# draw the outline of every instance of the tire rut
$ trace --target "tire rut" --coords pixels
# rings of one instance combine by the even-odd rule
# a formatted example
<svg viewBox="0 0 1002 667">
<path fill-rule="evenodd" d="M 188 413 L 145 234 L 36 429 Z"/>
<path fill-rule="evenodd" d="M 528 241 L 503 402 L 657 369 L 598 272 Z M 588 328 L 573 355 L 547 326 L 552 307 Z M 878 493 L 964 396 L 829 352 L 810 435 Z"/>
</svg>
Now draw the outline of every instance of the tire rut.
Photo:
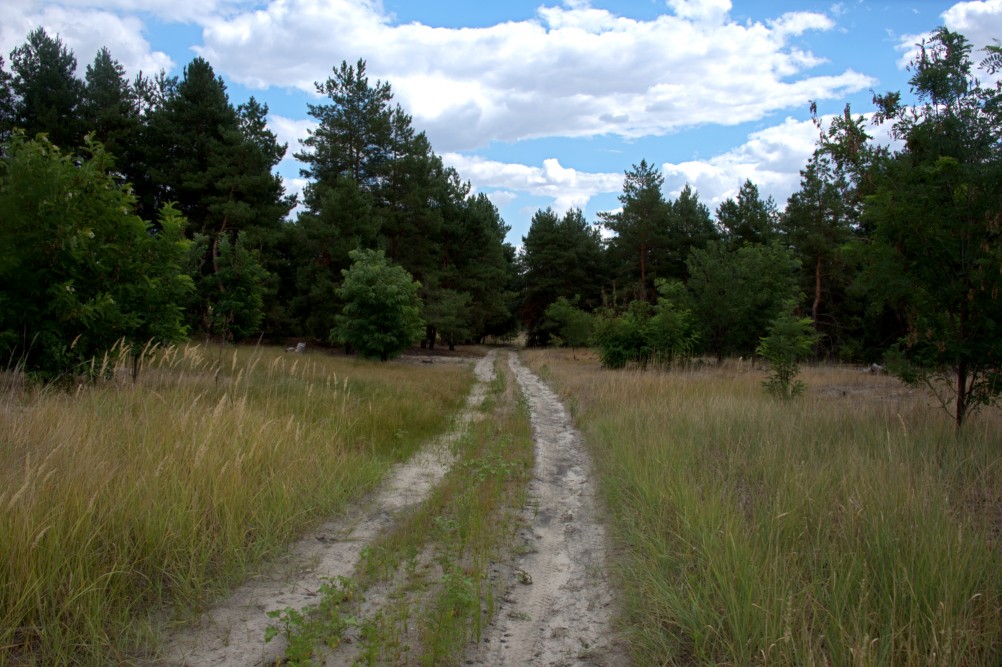
<svg viewBox="0 0 1002 667">
<path fill-rule="evenodd" d="M 613 598 L 606 568 L 607 543 L 605 529 L 599 519 L 594 479 L 589 458 L 567 412 L 556 395 L 511 352 L 507 360 L 529 405 L 535 445 L 535 476 L 529 486 L 530 504 L 536 507 L 526 518 L 524 554 L 516 563 L 512 575 L 513 581 L 482 641 L 470 653 L 464 664 L 485 666 L 522 665 L 592 665 L 617 666 L 630 664 L 625 652 L 612 631 Z"/>
<path fill-rule="evenodd" d="M 492 350 L 477 363 L 474 370 L 477 380 L 456 423 L 450 432 L 429 444 L 408 461 L 393 467 L 378 490 L 352 507 L 345 516 L 325 523 L 291 546 L 289 553 L 267 572 L 251 579 L 206 613 L 196 623 L 166 634 L 160 653 L 162 657 L 147 664 L 159 666 L 187 667 L 271 665 L 280 662 L 284 651 L 284 640 L 280 635 L 267 644 L 264 640 L 266 628 L 273 622 L 266 612 L 290 608 L 301 609 L 317 602 L 317 593 L 325 580 L 339 576 L 352 576 L 364 546 L 390 525 L 398 512 L 423 500 L 447 472 L 453 461 L 450 445 L 463 433 L 486 395 L 489 382 L 493 379 L 496 351 Z"/>
</svg>

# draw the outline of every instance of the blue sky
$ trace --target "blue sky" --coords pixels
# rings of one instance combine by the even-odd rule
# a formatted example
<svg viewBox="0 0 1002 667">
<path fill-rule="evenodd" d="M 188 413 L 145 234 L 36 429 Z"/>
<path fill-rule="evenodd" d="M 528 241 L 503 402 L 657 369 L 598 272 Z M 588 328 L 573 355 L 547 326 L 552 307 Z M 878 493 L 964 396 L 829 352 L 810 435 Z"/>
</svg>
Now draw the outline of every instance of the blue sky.
<svg viewBox="0 0 1002 667">
<path fill-rule="evenodd" d="M 838 113 L 848 101 L 860 114 L 870 110 L 871 91 L 907 90 L 907 55 L 922 34 L 941 24 L 965 33 L 978 48 L 1002 33 L 1002 0 L 951 2 L 935 0 L 752 1 L 734 0 L 576 0 L 481 2 L 450 0 L 7 0 L 0 3 L 0 52 L 6 55 L 38 24 L 62 38 L 76 53 L 80 75 L 102 45 L 131 73 L 164 70 L 177 75 L 196 54 L 205 57 L 225 80 L 234 105 L 253 95 L 270 106 L 269 125 L 290 148 L 279 169 L 292 193 L 304 186 L 292 155 L 311 126 L 306 103 L 319 101 L 311 91 L 343 60 L 366 59 L 371 78 L 390 82 L 398 101 L 430 139 L 435 150 L 480 192 L 488 193 L 512 229 L 509 239 L 518 246 L 534 212 L 549 205 L 559 212 L 578 206 L 592 222 L 599 211 L 617 209 L 623 172 L 643 159 L 664 169 L 666 196 L 672 197 L 688 182 L 712 210 L 749 178 L 782 207 L 799 182 L 798 172 L 812 152 L 816 131 L 809 121 L 808 101 L 816 99 L 821 115 Z"/>
</svg>

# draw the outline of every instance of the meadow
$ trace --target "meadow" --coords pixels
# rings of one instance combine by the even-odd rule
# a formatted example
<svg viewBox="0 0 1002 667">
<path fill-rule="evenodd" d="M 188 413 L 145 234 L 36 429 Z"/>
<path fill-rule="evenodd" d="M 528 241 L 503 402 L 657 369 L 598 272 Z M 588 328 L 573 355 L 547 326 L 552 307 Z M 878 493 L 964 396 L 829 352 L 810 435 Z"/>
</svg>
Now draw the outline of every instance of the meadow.
<svg viewBox="0 0 1002 667">
<path fill-rule="evenodd" d="M 276 349 L 190 345 L 151 352 L 149 362 L 133 384 L 128 367 L 109 358 L 96 362 L 109 380 L 61 388 L 32 386 L 11 373 L 0 378 L 0 664 L 104 664 L 128 662 L 133 652 L 150 648 L 157 624 L 185 621 L 213 598 L 247 576 L 311 524 L 330 516 L 371 490 L 392 463 L 405 459 L 422 443 L 446 429 L 473 381 L 467 364 L 378 364 L 318 353 L 288 354 Z"/>
<path fill-rule="evenodd" d="M 999 541 L 1002 524 L 1002 420 L 997 410 L 983 412 L 956 435 L 950 418 L 921 390 L 912 391 L 891 377 L 867 375 L 853 368 L 821 367 L 804 369 L 807 394 L 789 403 L 768 397 L 759 384 L 765 375 L 748 362 L 670 371 L 604 371 L 589 353 L 550 350 L 524 352 L 524 360 L 563 394 L 592 453 L 615 539 L 613 568 L 622 598 L 621 625 L 637 665 L 988 665 L 1002 660 L 1002 572 Z"/>
</svg>

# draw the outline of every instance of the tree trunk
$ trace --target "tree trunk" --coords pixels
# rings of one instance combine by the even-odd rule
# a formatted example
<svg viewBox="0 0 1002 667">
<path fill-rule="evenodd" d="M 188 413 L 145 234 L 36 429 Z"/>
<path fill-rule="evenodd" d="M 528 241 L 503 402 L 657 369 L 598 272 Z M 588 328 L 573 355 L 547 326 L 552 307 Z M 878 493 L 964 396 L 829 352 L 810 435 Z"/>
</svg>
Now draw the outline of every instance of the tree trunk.
<svg viewBox="0 0 1002 667">
<path fill-rule="evenodd" d="M 957 371 L 957 391 L 955 415 L 955 424 L 958 431 L 960 430 L 965 419 L 968 406 L 968 401 L 967 382 L 968 370 L 966 360 L 962 359 L 958 362 Z"/>
<path fill-rule="evenodd" d="M 640 296 L 642 301 L 647 301 L 646 280 L 646 240 L 641 241 L 640 267 L 641 279 Z"/>
<path fill-rule="evenodd" d="M 821 301 L 822 285 L 822 256 L 819 254 L 817 259 L 815 273 L 815 293 L 812 308 L 812 314 L 815 332 L 819 330 L 819 313 Z"/>
</svg>

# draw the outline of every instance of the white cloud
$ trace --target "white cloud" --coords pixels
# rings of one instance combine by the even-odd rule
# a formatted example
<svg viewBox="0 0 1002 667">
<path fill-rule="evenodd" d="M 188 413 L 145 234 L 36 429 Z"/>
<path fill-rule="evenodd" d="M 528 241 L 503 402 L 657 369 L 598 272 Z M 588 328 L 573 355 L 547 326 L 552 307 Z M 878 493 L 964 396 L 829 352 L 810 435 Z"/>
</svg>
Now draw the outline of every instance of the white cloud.
<svg viewBox="0 0 1002 667">
<path fill-rule="evenodd" d="M 268 127 L 276 136 L 279 143 L 288 145 L 284 160 L 291 160 L 294 153 L 302 150 L 299 140 L 307 138 L 309 130 L 314 130 L 318 124 L 314 119 L 293 119 L 275 114 L 269 114 L 267 120 Z"/>
<path fill-rule="evenodd" d="M 6 59 L 11 50 L 24 43 L 29 32 L 40 26 L 52 37 L 59 36 L 65 45 L 72 50 L 78 61 L 77 75 L 81 78 L 101 47 L 106 46 L 114 59 L 121 63 L 131 77 L 141 71 L 151 75 L 162 69 L 170 70 L 175 64 L 165 53 L 153 50 L 143 35 L 143 22 L 134 16 L 121 16 L 102 9 L 69 7 L 29 1 L 24 3 L 0 3 L 0 51 Z"/>
<path fill-rule="evenodd" d="M 873 79 L 851 70 L 828 76 L 808 76 L 805 71 L 822 61 L 812 54 L 789 45 L 787 40 L 808 30 L 830 30 L 834 24 L 822 14 L 791 12 L 772 22 L 739 24 L 729 19 L 730 0 L 672 0 L 673 12 L 646 22 L 628 18 L 578 2 L 539 8 L 536 19 L 481 28 L 445 29 L 414 23 L 395 25 L 376 0 L 272 0 L 258 9 L 206 21 L 200 51 L 220 73 L 252 87 L 285 86 L 311 91 L 342 60 L 366 59 L 371 77 L 389 81 L 401 103 L 440 151 L 469 150 L 493 142 L 557 136 L 580 137 L 613 134 L 630 138 L 665 134 L 701 124 L 735 124 L 756 120 L 778 109 L 802 106 L 810 99 L 838 98 L 873 85 Z"/>
<path fill-rule="evenodd" d="M 1002 0 L 972 0 L 955 4 L 942 13 L 943 24 L 950 30 L 962 33 L 972 44 L 974 51 L 971 59 L 976 64 L 980 61 L 983 55 L 980 50 L 1002 36 Z M 930 38 L 932 32 L 902 35 L 895 49 L 901 53 L 897 65 L 903 69 L 919 56 L 919 43 Z"/>
<path fill-rule="evenodd" d="M 744 144 L 732 150 L 706 160 L 663 164 L 666 195 L 674 199 L 687 182 L 695 188 L 702 201 L 713 210 L 723 201 L 736 195 L 742 183 L 749 178 L 757 185 L 763 197 L 771 194 L 780 207 L 784 207 L 787 198 L 799 188 L 799 173 L 814 150 L 819 132 L 811 121 L 800 121 L 788 118 L 781 124 L 752 133 Z"/>
<path fill-rule="evenodd" d="M 674 12 L 679 17 L 690 20 L 709 23 L 721 22 L 730 10 L 732 5 L 731 0 L 668 0 L 667 4 Z"/>
<path fill-rule="evenodd" d="M 443 162 L 456 169 L 462 179 L 470 181 L 474 188 L 481 190 L 488 188 L 503 190 L 506 203 L 512 202 L 518 193 L 551 198 L 554 210 L 561 214 L 573 208 L 585 208 L 592 197 L 599 194 L 621 192 L 623 178 L 622 174 L 584 172 L 564 167 L 554 158 L 544 159 L 542 166 L 533 166 L 511 163 L 506 163 L 455 153 L 446 153 L 443 157 Z"/>
<path fill-rule="evenodd" d="M 963 33 L 972 43 L 977 50 L 989 44 L 996 38 L 1002 38 L 1002 0 L 983 0 L 957 3 L 942 14 L 946 26 L 952 30 Z M 975 62 L 981 58 L 974 57 Z"/>
<path fill-rule="evenodd" d="M 666 197 L 675 199 L 687 182 L 698 192 L 701 201 L 713 210 L 725 200 L 736 196 L 742 183 L 749 179 L 756 184 L 762 197 L 772 196 L 779 208 L 784 208 L 789 196 L 800 188 L 800 170 L 804 168 L 814 151 L 819 137 L 819 130 L 811 120 L 803 121 L 787 118 L 783 123 L 754 132 L 749 135 L 745 143 L 731 150 L 706 160 L 663 164 Z M 874 126 L 869 123 L 873 114 L 864 114 L 867 132 L 875 143 L 897 149 L 901 146 L 890 139 L 890 125 Z M 827 116 L 821 119 L 823 127 L 827 127 L 833 117 Z"/>
</svg>

